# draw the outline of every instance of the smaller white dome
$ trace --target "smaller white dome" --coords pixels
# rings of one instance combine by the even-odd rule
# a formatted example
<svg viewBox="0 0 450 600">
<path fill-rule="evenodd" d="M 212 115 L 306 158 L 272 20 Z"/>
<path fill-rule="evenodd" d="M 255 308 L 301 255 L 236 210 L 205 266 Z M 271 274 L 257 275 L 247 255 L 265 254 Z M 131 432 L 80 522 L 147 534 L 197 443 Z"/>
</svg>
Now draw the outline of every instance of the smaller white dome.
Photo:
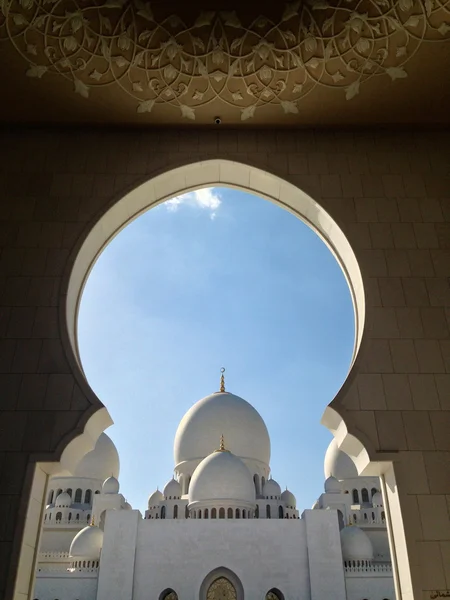
<svg viewBox="0 0 450 600">
<path fill-rule="evenodd" d="M 216 500 L 240 501 L 255 503 L 255 489 L 253 479 L 249 470 L 242 460 L 228 451 L 217 451 L 205 458 L 194 471 L 189 489 L 189 503 Z"/>
<path fill-rule="evenodd" d="M 58 507 L 70 507 L 72 503 L 72 500 L 70 495 L 66 492 L 61 492 L 57 497 L 55 501 L 55 506 Z"/>
<path fill-rule="evenodd" d="M 342 549 L 342 552 L 344 560 L 364 560 L 371 561 L 373 558 L 373 547 L 370 539 L 365 532 L 362 531 L 359 527 L 350 525 L 342 529 L 340 533 Z"/>
<path fill-rule="evenodd" d="M 331 476 L 325 480 L 324 487 L 325 493 L 329 494 L 340 493 L 341 493 L 341 484 L 335 477 Z"/>
<path fill-rule="evenodd" d="M 158 506 L 160 502 L 164 501 L 164 497 L 162 493 L 158 490 L 157 490 L 151 494 L 148 500 L 148 508 L 150 509 Z"/>
<path fill-rule="evenodd" d="M 324 467 L 324 473 L 326 478 L 333 476 L 340 481 L 358 477 L 358 472 L 355 465 L 350 457 L 338 448 L 335 437 L 333 438 L 325 454 Z"/>
<path fill-rule="evenodd" d="M 279 498 L 281 494 L 281 490 L 280 486 L 274 479 L 270 478 L 266 482 L 263 488 L 263 496 L 270 498 L 270 497 Z"/>
<path fill-rule="evenodd" d="M 182 491 L 180 483 L 176 479 L 172 478 L 165 486 L 163 492 L 165 499 L 173 499 L 180 498 L 182 494 L 181 493 Z"/>
<path fill-rule="evenodd" d="M 296 508 L 296 499 L 293 493 L 286 489 L 281 495 L 281 500 L 285 503 L 287 507 Z"/>
<path fill-rule="evenodd" d="M 99 559 L 103 543 L 103 532 L 99 527 L 93 526 L 88 526 L 77 533 L 70 546 L 69 555 L 74 558 L 80 557 L 94 559 Z"/>
<path fill-rule="evenodd" d="M 105 480 L 102 486 L 102 493 L 105 494 L 117 494 L 119 493 L 120 485 L 118 480 L 113 476 L 111 476 Z"/>
<path fill-rule="evenodd" d="M 383 500 L 382 495 L 380 492 L 376 492 L 373 496 L 372 499 L 372 503 L 374 507 L 383 507 Z"/>
</svg>

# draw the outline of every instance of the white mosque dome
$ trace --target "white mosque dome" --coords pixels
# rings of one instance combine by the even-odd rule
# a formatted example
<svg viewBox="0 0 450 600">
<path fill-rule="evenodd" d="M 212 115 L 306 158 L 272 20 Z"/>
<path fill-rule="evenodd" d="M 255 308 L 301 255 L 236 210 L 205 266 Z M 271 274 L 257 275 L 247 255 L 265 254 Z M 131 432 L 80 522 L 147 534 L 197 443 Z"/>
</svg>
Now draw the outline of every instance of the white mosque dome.
<svg viewBox="0 0 450 600">
<path fill-rule="evenodd" d="M 181 484 L 175 479 L 173 477 L 165 486 L 163 491 L 163 495 L 165 499 L 171 499 L 180 498 L 182 494 Z"/>
<path fill-rule="evenodd" d="M 339 481 L 335 477 L 331 476 L 325 480 L 324 487 L 324 491 L 329 494 L 337 493 L 341 493 L 341 485 Z"/>
<path fill-rule="evenodd" d="M 70 507 L 72 503 L 72 499 L 70 495 L 66 492 L 61 492 L 57 497 L 55 501 L 55 506 L 58 507 Z"/>
<path fill-rule="evenodd" d="M 344 560 L 365 560 L 369 561 L 373 559 L 373 547 L 368 535 L 358 527 L 350 525 L 342 529 L 340 535 L 341 538 L 342 552 Z"/>
<path fill-rule="evenodd" d="M 372 503 L 374 507 L 383 507 L 383 500 L 382 495 L 380 492 L 376 492 L 373 496 L 372 499 Z"/>
<path fill-rule="evenodd" d="M 148 500 L 148 508 L 150 509 L 153 507 L 158 506 L 160 502 L 164 501 L 164 497 L 161 491 L 157 490 L 151 494 Z"/>
<path fill-rule="evenodd" d="M 358 477 L 358 473 L 355 465 L 349 456 L 339 449 L 335 439 L 333 439 L 330 444 L 325 454 L 324 467 L 325 478 L 329 478 L 331 475 L 340 481 Z"/>
<path fill-rule="evenodd" d="M 204 398 L 191 407 L 181 420 L 176 433 L 174 444 L 174 456 L 175 466 L 186 461 L 206 458 L 216 446 L 221 434 L 225 438 L 228 449 L 236 456 L 246 459 L 253 459 L 268 465 L 270 461 L 270 440 L 267 428 L 262 418 L 253 406 L 243 399 L 233 394 L 225 392 L 218 392 Z"/>
<path fill-rule="evenodd" d="M 268 497 L 269 498 L 274 497 L 279 498 L 281 494 L 281 489 L 279 484 L 273 479 L 268 479 L 265 483 L 263 489 L 263 496 L 267 498 Z"/>
<path fill-rule="evenodd" d="M 215 452 L 206 457 L 194 471 L 189 488 L 189 503 L 213 500 L 224 500 L 243 501 L 251 503 L 255 503 L 255 488 L 251 473 L 242 460 L 227 450 Z"/>
<path fill-rule="evenodd" d="M 119 493 L 120 485 L 118 480 L 113 476 L 111 476 L 105 480 L 102 486 L 102 493 L 105 494 L 117 494 Z"/>
<path fill-rule="evenodd" d="M 281 500 L 285 503 L 287 507 L 295 508 L 296 506 L 296 499 L 293 493 L 286 489 L 281 495 Z"/>
<path fill-rule="evenodd" d="M 77 477 L 83 477 L 97 479 L 103 481 L 110 476 L 119 477 L 120 464 L 117 450 L 111 439 L 103 432 L 99 437 L 93 450 L 86 454 L 75 469 L 74 475 Z"/>
<path fill-rule="evenodd" d="M 69 555 L 74 558 L 79 557 L 94 559 L 99 559 L 103 543 L 103 532 L 99 527 L 93 526 L 88 526 L 77 533 L 70 546 Z"/>
</svg>

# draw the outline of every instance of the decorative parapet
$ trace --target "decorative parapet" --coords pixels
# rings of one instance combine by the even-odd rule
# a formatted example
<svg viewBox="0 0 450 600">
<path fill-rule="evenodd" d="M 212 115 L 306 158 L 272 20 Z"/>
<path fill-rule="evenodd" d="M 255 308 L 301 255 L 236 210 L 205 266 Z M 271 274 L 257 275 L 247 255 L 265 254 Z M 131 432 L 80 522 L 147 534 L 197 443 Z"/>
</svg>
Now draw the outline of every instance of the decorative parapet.
<svg viewBox="0 0 450 600">
<path fill-rule="evenodd" d="M 363 574 L 367 574 L 385 576 L 392 576 L 392 563 L 373 563 L 369 561 L 344 561 L 344 571 L 346 576 L 354 574 L 359 576 Z"/>
<path fill-rule="evenodd" d="M 407 64 L 424 43 L 442 42 L 450 39 L 450 0 L 296 0 L 286 3 L 283 10 L 273 9 L 274 14 L 263 14 L 247 20 L 235 11 L 202 10 L 191 22 L 184 15 L 165 12 L 165 2 L 154 6 L 144 0 L 98 0 L 84 4 L 73 0 L 0 0 L 0 38 L 11 44 L 28 65 L 23 72 L 31 78 L 46 78 L 52 74 L 71 82 L 74 92 L 87 99 L 96 88 L 113 88 L 134 100 L 135 110 L 141 114 L 168 107 L 177 111 L 180 117 L 195 121 L 197 110 L 217 101 L 234 109 L 242 121 L 250 119 L 269 105 L 276 105 L 286 114 L 299 112 L 299 103 L 315 90 L 336 88 L 350 101 L 369 80 L 378 77 L 394 80 L 407 78 Z"/>
<path fill-rule="evenodd" d="M 38 560 L 40 561 L 44 561 L 48 560 L 49 561 L 65 559 L 69 559 L 69 553 L 67 552 L 40 552 L 38 555 Z"/>
</svg>

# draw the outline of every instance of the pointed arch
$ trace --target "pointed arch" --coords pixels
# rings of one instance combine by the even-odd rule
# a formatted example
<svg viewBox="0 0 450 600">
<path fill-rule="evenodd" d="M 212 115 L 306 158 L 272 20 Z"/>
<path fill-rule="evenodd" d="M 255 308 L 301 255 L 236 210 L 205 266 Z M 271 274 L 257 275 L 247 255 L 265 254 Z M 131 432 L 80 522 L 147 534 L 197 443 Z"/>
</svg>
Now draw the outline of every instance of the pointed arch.
<svg viewBox="0 0 450 600">
<path fill-rule="evenodd" d="M 265 600 L 284 600 L 284 596 L 281 591 L 277 588 L 271 588 L 267 593 L 265 597 Z"/>
<path fill-rule="evenodd" d="M 215 569 L 206 575 L 200 587 L 199 594 L 199 600 L 214 600 L 216 592 L 222 593 L 222 595 L 215 597 L 219 598 L 226 597 L 223 594 L 228 594 L 227 600 L 244 600 L 244 590 L 240 579 L 234 572 L 227 568 L 222 566 Z"/>
<path fill-rule="evenodd" d="M 178 600 L 178 596 L 176 592 L 171 588 L 167 588 L 162 592 L 161 593 L 159 597 L 159 600 Z"/>
</svg>

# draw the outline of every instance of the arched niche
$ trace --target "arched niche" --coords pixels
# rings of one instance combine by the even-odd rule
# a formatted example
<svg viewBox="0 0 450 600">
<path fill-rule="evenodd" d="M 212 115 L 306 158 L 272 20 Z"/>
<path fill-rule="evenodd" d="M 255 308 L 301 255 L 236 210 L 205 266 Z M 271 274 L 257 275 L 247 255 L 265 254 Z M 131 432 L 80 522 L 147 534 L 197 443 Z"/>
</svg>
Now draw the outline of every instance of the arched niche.
<svg viewBox="0 0 450 600">
<path fill-rule="evenodd" d="M 234 589 L 235 593 L 235 596 L 231 589 L 228 600 L 244 600 L 244 589 L 240 579 L 233 571 L 225 567 L 218 567 L 206 575 L 200 587 L 199 594 L 199 600 L 214 600 L 214 591 L 211 587 L 215 584 L 221 584 L 222 580 L 229 582 Z"/>
</svg>

